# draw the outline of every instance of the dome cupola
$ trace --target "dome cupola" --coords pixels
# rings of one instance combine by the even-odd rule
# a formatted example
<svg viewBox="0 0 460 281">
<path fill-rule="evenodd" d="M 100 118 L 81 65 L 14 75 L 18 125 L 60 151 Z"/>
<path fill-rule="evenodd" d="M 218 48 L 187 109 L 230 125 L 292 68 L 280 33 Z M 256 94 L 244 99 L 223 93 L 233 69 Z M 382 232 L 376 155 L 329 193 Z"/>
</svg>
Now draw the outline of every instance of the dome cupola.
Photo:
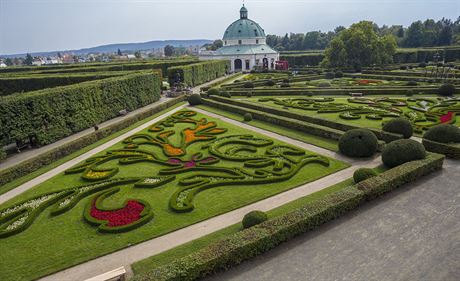
<svg viewBox="0 0 460 281">
<path fill-rule="evenodd" d="M 248 9 L 244 6 L 240 9 L 240 19 L 232 23 L 226 30 L 223 37 L 223 40 L 231 40 L 252 39 L 264 39 L 266 38 L 264 30 L 260 26 L 259 24 L 252 20 L 248 19 Z"/>
<path fill-rule="evenodd" d="M 248 11 L 246 7 L 245 7 L 243 3 L 243 7 L 240 10 L 240 19 L 247 19 L 248 17 Z"/>
</svg>

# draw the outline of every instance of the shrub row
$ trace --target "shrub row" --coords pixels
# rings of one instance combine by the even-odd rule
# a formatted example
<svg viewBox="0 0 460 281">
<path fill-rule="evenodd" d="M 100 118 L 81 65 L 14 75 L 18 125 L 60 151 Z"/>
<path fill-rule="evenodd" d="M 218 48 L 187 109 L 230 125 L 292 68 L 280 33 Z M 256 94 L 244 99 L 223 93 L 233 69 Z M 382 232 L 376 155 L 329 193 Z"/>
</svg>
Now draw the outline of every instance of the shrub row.
<svg viewBox="0 0 460 281">
<path fill-rule="evenodd" d="M 342 132 L 348 131 L 354 129 L 359 129 L 360 127 L 342 123 L 335 121 L 331 121 L 326 119 L 314 117 L 279 109 L 272 107 L 256 103 L 242 101 L 233 99 L 229 99 L 221 97 L 217 97 L 213 96 L 212 99 L 224 103 L 246 108 L 252 109 L 258 112 L 263 112 L 274 115 L 302 121 L 318 125 L 324 127 L 328 127 Z M 378 139 L 388 142 L 402 138 L 402 135 L 397 134 L 389 132 L 385 132 L 374 128 L 369 129 L 376 135 Z"/>
<path fill-rule="evenodd" d="M 418 63 L 423 62 L 434 61 L 434 56 L 437 52 L 442 55 L 446 62 L 452 62 L 460 59 L 460 48 L 456 47 L 451 48 L 447 48 L 439 49 L 432 48 L 434 49 L 409 49 L 407 50 L 401 49 L 396 52 L 393 57 L 393 61 L 396 63 Z"/>
<path fill-rule="evenodd" d="M 175 260 L 168 264 L 134 276 L 133 280 L 138 281 L 159 280 L 196 280 L 218 271 L 227 269 L 255 256 L 267 251 L 296 236 L 313 229 L 327 222 L 336 218 L 349 211 L 356 208 L 366 200 L 371 199 L 384 192 L 398 187 L 441 168 L 444 157 L 433 153 L 427 159 L 408 163 L 361 182 L 359 184 L 347 187 L 335 193 L 328 195 L 321 199 L 311 202 L 296 210 L 281 216 L 269 220 L 250 228 L 238 232 L 228 237 L 216 242 L 189 255 Z"/>
<path fill-rule="evenodd" d="M 170 85 L 174 85 L 176 83 L 183 83 L 191 87 L 207 82 L 225 75 L 229 71 L 230 67 L 230 62 L 226 60 L 211 60 L 187 65 L 179 66 L 172 67 L 168 68 L 168 78 Z"/>
<path fill-rule="evenodd" d="M 64 86 L 25 93 L 14 94 L 0 98 L 0 126 L 2 130 L 0 134 L 0 145 L 6 145 L 16 141 L 26 139 L 31 136 L 35 136 L 39 145 L 48 144 L 112 118 L 118 116 L 120 111 L 125 109 L 131 111 L 159 100 L 160 96 L 161 78 L 157 73 L 142 72 L 124 76 L 86 82 L 68 86 Z"/>
<path fill-rule="evenodd" d="M 460 144 L 449 144 L 433 141 L 426 139 L 422 139 L 422 143 L 426 150 L 432 152 L 442 154 L 449 158 L 456 159 L 460 159 Z"/>
<path fill-rule="evenodd" d="M 74 84 L 88 81 L 97 80 L 113 77 L 127 75 L 129 72 L 106 72 L 100 73 L 89 74 L 83 73 L 62 75 L 62 74 L 20 76 L 10 77 L 0 77 L 0 96 L 3 96 L 18 92 L 25 92 L 49 88 Z"/>
<path fill-rule="evenodd" d="M 232 105 L 228 103 L 207 99 L 202 99 L 203 104 L 218 108 L 224 110 L 242 115 L 250 113 L 254 119 L 255 119 L 289 128 L 305 132 L 305 133 L 322 137 L 330 139 L 337 140 L 341 137 L 344 132 L 342 131 L 327 127 L 302 121 L 281 116 L 260 111 Z"/>
<path fill-rule="evenodd" d="M 0 187 L 11 181 L 35 171 L 44 166 L 52 163 L 70 154 L 96 142 L 119 131 L 124 129 L 139 121 L 149 117 L 174 105 L 185 100 L 185 96 L 180 96 L 180 97 L 169 100 L 159 105 L 129 116 L 115 123 L 84 136 L 76 140 L 62 145 L 56 148 L 35 156 L 35 157 L 20 163 L 12 167 L 0 171 Z"/>
<path fill-rule="evenodd" d="M 422 77 L 426 79 L 430 79 L 434 81 L 436 81 L 435 77 L 426 76 L 425 72 L 395 72 L 389 71 L 369 70 L 364 70 L 363 69 L 362 74 L 366 74 L 381 75 L 389 76 L 406 77 L 406 76 L 413 77 Z M 428 70 L 428 75 L 430 75 L 432 70 Z M 452 77 L 452 73 L 448 75 L 450 76 L 448 77 Z"/>
<path fill-rule="evenodd" d="M 398 74 L 394 73 L 392 75 L 370 74 L 344 74 L 345 77 L 361 78 L 368 79 L 374 79 L 387 80 L 406 81 L 425 82 L 429 81 L 436 82 L 444 82 L 459 83 L 460 81 L 459 79 L 438 79 L 426 77 L 414 76 L 398 76 Z"/>
<path fill-rule="evenodd" d="M 283 54 L 280 56 L 280 60 L 284 60 L 288 62 L 290 66 L 318 66 L 324 58 L 325 57 L 323 53 L 304 53 L 302 54 Z"/>
<path fill-rule="evenodd" d="M 238 76 L 242 74 L 240 73 L 236 73 L 229 75 L 225 78 L 221 80 L 200 88 L 200 91 L 203 92 L 207 91 L 213 88 L 215 88 L 220 86 L 222 87 L 226 85 L 222 85 L 234 79 Z"/>
</svg>

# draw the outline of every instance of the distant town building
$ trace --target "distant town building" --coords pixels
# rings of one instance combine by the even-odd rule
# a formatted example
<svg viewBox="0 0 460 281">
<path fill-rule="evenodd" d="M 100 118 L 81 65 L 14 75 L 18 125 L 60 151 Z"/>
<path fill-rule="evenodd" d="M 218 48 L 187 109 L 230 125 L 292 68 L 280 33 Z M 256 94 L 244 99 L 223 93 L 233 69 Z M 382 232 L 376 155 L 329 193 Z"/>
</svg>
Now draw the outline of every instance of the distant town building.
<svg viewBox="0 0 460 281">
<path fill-rule="evenodd" d="M 0 63 L 0 67 L 3 67 L 1 68 L 6 67 L 7 67 L 7 66 L 3 61 L 1 62 Z"/>
<path fill-rule="evenodd" d="M 240 19 L 232 23 L 226 30 L 223 37 L 223 46 L 215 51 L 210 51 L 200 50 L 199 58 L 203 60 L 208 60 L 225 59 L 231 61 L 231 72 L 249 71 L 255 68 L 275 69 L 275 65 L 279 58 L 279 53 L 266 44 L 266 36 L 264 31 L 258 23 L 248 18 L 248 11 L 244 4 L 240 11 Z"/>
</svg>

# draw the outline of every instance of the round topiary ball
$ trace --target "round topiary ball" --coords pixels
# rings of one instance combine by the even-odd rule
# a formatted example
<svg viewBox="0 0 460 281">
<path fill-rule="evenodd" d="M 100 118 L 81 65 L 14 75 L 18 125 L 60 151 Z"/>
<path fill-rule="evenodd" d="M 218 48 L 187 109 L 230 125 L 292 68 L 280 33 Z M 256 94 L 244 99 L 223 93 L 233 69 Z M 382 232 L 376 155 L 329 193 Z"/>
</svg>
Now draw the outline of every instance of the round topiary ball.
<svg viewBox="0 0 460 281">
<path fill-rule="evenodd" d="M 227 98 L 231 98 L 231 94 L 230 93 L 226 91 L 222 91 L 221 93 L 220 91 L 220 96 Z"/>
<path fill-rule="evenodd" d="M 219 95 L 219 90 L 215 88 L 212 88 L 207 91 L 208 96 L 215 95 Z"/>
<path fill-rule="evenodd" d="M 254 88 L 255 87 L 253 83 L 251 82 L 248 82 L 244 83 L 243 87 L 246 88 Z"/>
<path fill-rule="evenodd" d="M 341 153 L 347 156 L 352 157 L 369 157 L 373 155 L 377 151 L 378 145 L 378 140 L 376 136 L 370 130 L 366 129 L 353 129 L 348 131 L 340 137 L 338 146 Z"/>
<path fill-rule="evenodd" d="M 412 80 L 410 81 L 409 81 L 405 84 L 408 86 L 417 86 L 418 84 L 416 81 Z"/>
<path fill-rule="evenodd" d="M 244 116 L 244 121 L 249 122 L 253 120 L 252 114 L 250 113 L 245 113 Z"/>
<path fill-rule="evenodd" d="M 382 162 L 388 167 L 392 168 L 408 162 L 423 159 L 426 157 L 426 151 L 423 145 L 415 140 L 407 139 L 400 139 L 392 142 L 388 144 L 383 148 L 382 155 Z"/>
<path fill-rule="evenodd" d="M 413 134 L 413 128 L 409 120 L 408 120 L 404 118 L 395 118 L 391 120 L 390 120 L 383 125 L 383 131 L 403 135 L 405 139 L 409 139 Z"/>
<path fill-rule="evenodd" d="M 454 125 L 446 124 L 440 124 L 442 125 L 437 125 L 432 127 L 424 134 L 423 138 L 429 140 L 442 143 L 460 143 L 460 128 Z"/>
<path fill-rule="evenodd" d="M 282 88 L 286 88 L 290 87 L 290 84 L 288 83 L 281 83 L 280 87 Z"/>
<path fill-rule="evenodd" d="M 439 95 L 444 96 L 452 96 L 455 92 L 456 89 L 454 85 L 449 83 L 443 83 L 438 90 Z"/>
<path fill-rule="evenodd" d="M 271 79 L 265 82 L 266 87 L 267 86 L 274 86 L 276 83 L 272 80 Z"/>
<path fill-rule="evenodd" d="M 341 71 L 336 71 L 335 74 L 335 78 L 342 78 L 343 76 L 343 72 Z"/>
<path fill-rule="evenodd" d="M 198 94 L 193 94 L 189 96 L 188 99 L 189 104 L 193 106 L 202 104 L 201 96 Z"/>
<path fill-rule="evenodd" d="M 325 87 L 329 87 L 332 85 L 328 82 L 320 82 L 318 85 L 318 87 L 327 88 Z"/>
<path fill-rule="evenodd" d="M 265 212 L 259 211 L 252 211 L 245 215 L 242 221 L 243 226 L 244 228 L 248 228 L 261 223 L 267 220 L 268 218 Z"/>
<path fill-rule="evenodd" d="M 367 168 L 361 168 L 354 171 L 353 178 L 356 184 L 357 183 L 373 177 L 377 175 L 377 174 L 373 169 Z"/>
<path fill-rule="evenodd" d="M 335 76 L 334 72 L 326 72 L 325 75 L 326 80 L 327 79 L 331 79 L 335 78 Z"/>
</svg>

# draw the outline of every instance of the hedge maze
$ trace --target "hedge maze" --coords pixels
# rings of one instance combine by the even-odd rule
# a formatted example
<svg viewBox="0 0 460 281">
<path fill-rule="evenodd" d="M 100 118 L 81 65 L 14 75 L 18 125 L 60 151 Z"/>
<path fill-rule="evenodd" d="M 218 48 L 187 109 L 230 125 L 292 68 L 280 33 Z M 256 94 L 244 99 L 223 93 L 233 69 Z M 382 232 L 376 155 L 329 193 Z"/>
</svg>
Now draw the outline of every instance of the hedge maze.
<svg viewBox="0 0 460 281">
<path fill-rule="evenodd" d="M 246 131 L 239 134 L 229 133 L 227 128 L 219 126 L 217 122 L 204 117 L 198 117 L 195 111 L 179 111 L 148 128 L 146 132 L 136 134 L 124 140 L 122 149 L 114 149 L 88 159 L 82 163 L 67 170 L 61 177 L 78 176 L 83 184 L 39 195 L 13 205 L 0 211 L 0 237 L 5 238 L 26 230 L 45 209 L 50 209 L 50 216 L 64 215 L 86 197 L 92 197 L 87 202 L 83 216 L 86 222 L 96 227 L 100 232 L 124 232 L 137 228 L 154 219 L 154 207 L 146 199 L 126 199 L 120 208 L 106 208 L 104 202 L 125 188 L 143 189 L 146 194 L 151 190 L 173 185 L 175 190 L 169 198 L 165 198 L 169 205 L 170 210 L 178 214 L 195 210 L 194 198 L 202 191 L 217 187 L 243 185 L 248 187 L 287 181 L 298 174 L 303 167 L 314 164 L 321 166 L 325 171 L 329 170 L 332 160 L 319 155 L 307 152 L 302 149 L 279 143 L 268 138 L 255 136 Z M 150 167 L 147 177 L 132 172 L 129 177 L 118 176 L 124 168 L 147 162 Z M 305 170 L 301 176 L 307 179 L 312 176 Z"/>
</svg>

